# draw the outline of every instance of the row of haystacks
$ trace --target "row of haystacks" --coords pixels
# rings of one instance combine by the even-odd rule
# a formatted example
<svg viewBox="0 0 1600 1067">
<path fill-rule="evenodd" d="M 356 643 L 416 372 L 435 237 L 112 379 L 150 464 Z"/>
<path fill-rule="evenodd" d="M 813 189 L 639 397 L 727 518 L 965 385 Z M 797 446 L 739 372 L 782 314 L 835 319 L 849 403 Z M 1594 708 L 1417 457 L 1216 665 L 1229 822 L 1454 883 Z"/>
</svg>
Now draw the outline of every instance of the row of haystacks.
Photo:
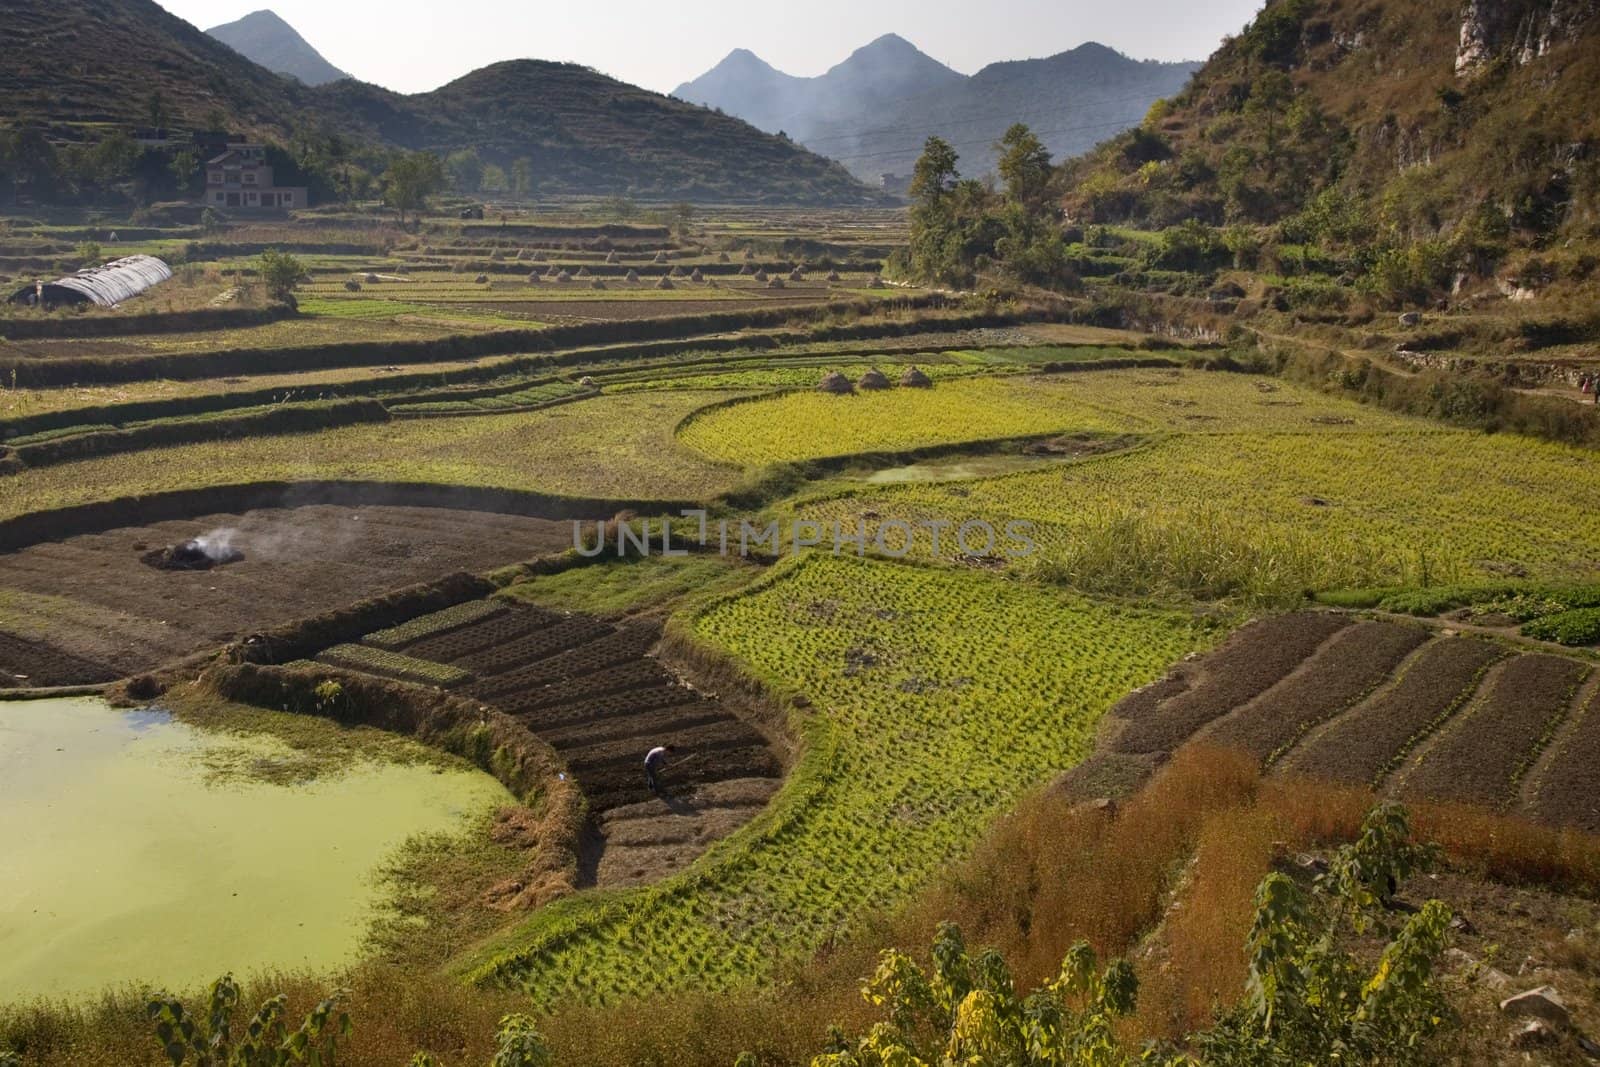
<svg viewBox="0 0 1600 1067">
<path fill-rule="evenodd" d="M 863 374 L 860 380 L 854 383 L 840 371 L 831 371 L 824 375 L 816 389 L 821 392 L 837 395 L 853 394 L 858 388 L 867 391 L 879 391 L 893 388 L 893 383 L 880 369 L 873 367 Z M 929 375 L 912 365 L 902 373 L 898 382 L 899 386 L 909 388 L 930 388 L 933 383 Z"/>
</svg>

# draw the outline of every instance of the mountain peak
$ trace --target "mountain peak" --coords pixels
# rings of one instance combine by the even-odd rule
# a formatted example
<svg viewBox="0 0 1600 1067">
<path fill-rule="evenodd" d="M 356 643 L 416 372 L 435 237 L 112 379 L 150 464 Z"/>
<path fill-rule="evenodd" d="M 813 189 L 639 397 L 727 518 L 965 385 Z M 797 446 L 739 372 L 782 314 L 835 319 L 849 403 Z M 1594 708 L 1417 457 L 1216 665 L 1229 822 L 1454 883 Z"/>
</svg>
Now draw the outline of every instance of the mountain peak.
<svg viewBox="0 0 1600 1067">
<path fill-rule="evenodd" d="M 206 31 L 212 37 L 227 45 L 247 58 L 275 72 L 314 86 L 345 79 L 351 77 L 332 65 L 288 23 L 270 9 L 259 9 L 231 23 L 214 27 Z"/>
</svg>

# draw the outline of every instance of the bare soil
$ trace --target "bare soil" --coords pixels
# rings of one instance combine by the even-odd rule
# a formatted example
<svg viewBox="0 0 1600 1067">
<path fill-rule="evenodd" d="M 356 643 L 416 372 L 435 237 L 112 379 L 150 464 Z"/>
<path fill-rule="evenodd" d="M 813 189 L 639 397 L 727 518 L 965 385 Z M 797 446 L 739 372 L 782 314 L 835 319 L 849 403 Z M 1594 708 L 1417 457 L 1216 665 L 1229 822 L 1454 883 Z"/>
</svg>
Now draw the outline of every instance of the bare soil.
<svg viewBox="0 0 1600 1067">
<path fill-rule="evenodd" d="M 1211 654 L 1179 664 L 1167 677 L 1126 697 L 1106 718 L 1101 750 L 1057 785 L 1077 797 L 1129 795 L 1170 753 L 1192 740 L 1241 748 L 1280 772 L 1384 788 L 1405 800 L 1463 801 L 1561 826 L 1600 832 L 1600 691 L 1587 660 L 1554 652 L 1525 651 L 1528 645 L 1387 619 L 1361 621 L 1340 613 L 1306 612 L 1248 624 Z"/>
<path fill-rule="evenodd" d="M 1492 642 L 1466 637 L 1438 637 L 1422 647 L 1396 679 L 1301 744 L 1280 763 L 1283 770 L 1360 785 L 1372 785 L 1388 770 L 1394 759 L 1423 737 L 1429 729 L 1471 697 L 1488 667 L 1506 655 L 1506 650 Z"/>
<path fill-rule="evenodd" d="M 443 508 L 310 505 L 198 516 L 192 520 L 124 528 L 0 554 L 0 639 L 0 671 L 50 677 L 53 684 L 73 684 L 136 674 L 221 645 L 241 635 L 279 625 L 459 570 L 481 571 L 571 547 L 571 526 L 563 522 Z M 140 554 L 226 527 L 236 531 L 232 542 L 244 559 L 206 571 L 159 570 L 141 563 Z M 47 646 L 58 659 L 48 662 L 40 652 L 18 653 L 14 642 L 25 637 L 35 648 Z M 65 656 L 82 664 L 69 669 Z"/>
<path fill-rule="evenodd" d="M 783 765 L 763 734 L 716 698 L 686 684 L 648 653 L 660 637 L 658 624 L 640 619 L 617 623 L 586 615 L 558 613 L 530 605 L 519 605 L 494 617 L 400 647 L 403 654 L 468 669 L 478 677 L 464 692 L 517 718 L 557 750 L 586 795 L 595 820 L 582 863 L 587 879 L 601 885 L 622 885 L 653 879 L 686 864 L 711 844 L 752 817 L 779 786 Z M 662 795 L 649 791 L 642 764 L 646 753 L 659 744 L 676 748 L 662 775 Z"/>
</svg>

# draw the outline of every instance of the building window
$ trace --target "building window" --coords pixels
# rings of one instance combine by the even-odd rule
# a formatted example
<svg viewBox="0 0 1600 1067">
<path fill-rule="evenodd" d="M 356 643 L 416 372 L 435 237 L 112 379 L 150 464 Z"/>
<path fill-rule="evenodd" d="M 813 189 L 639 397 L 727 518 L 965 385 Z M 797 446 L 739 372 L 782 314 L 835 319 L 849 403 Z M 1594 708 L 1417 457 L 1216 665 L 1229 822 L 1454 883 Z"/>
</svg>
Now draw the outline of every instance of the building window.
<svg viewBox="0 0 1600 1067">
<path fill-rule="evenodd" d="M 212 170 L 208 172 L 208 180 L 210 184 L 222 184 L 224 179 L 223 174 L 221 170 Z"/>
<path fill-rule="evenodd" d="M 224 203 L 226 193 L 219 191 L 214 194 L 214 199 L 216 203 Z"/>
<path fill-rule="evenodd" d="M 282 207 L 292 206 L 293 202 L 293 193 L 286 192 L 281 194 Z"/>
<path fill-rule="evenodd" d="M 245 171 L 242 176 L 243 184 L 256 184 L 257 180 L 257 174 L 253 171 Z"/>
</svg>

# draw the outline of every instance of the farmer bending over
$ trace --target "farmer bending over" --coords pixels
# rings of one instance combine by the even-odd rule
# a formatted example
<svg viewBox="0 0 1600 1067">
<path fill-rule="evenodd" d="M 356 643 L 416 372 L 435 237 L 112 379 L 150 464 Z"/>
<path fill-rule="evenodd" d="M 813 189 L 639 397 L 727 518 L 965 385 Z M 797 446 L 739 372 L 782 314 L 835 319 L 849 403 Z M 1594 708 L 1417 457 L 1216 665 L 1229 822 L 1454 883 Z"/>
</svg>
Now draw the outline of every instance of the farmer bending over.
<svg viewBox="0 0 1600 1067">
<path fill-rule="evenodd" d="M 659 774 L 666 764 L 668 755 L 676 751 L 676 746 L 668 745 L 652 748 L 647 754 L 644 761 L 645 772 L 648 786 L 651 792 L 657 795 L 661 794 Z"/>
</svg>

